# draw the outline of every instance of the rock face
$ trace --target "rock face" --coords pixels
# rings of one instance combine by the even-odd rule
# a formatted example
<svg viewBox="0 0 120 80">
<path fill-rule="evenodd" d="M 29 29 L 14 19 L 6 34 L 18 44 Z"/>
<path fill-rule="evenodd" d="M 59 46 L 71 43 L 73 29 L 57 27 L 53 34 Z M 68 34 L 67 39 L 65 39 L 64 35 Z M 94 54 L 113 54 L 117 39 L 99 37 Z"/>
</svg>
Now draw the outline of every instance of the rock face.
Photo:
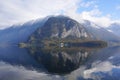
<svg viewBox="0 0 120 80">
<path fill-rule="evenodd" d="M 57 48 L 61 47 L 67 48 L 69 47 L 70 49 L 70 46 L 75 47 L 76 45 L 80 47 L 82 45 L 81 43 L 87 44 L 87 42 L 90 42 L 91 43 L 92 46 L 95 42 L 95 41 L 99 41 L 97 39 L 93 38 L 92 34 L 90 33 L 92 32 L 87 31 L 86 27 L 74 20 L 68 17 L 60 16 L 55 16 L 57 17 L 52 17 L 48 18 L 48 19 L 44 24 L 43 26 L 38 28 L 30 37 L 28 40 L 28 45 L 29 43 L 31 47 L 31 45 L 42 47 L 40 48 L 47 48 L 47 49 L 51 48 L 49 49 L 53 48 Z M 103 45 L 105 44 L 102 42 L 96 42 L 98 46 L 98 44 Z M 93 41 L 91 42 L 89 41 Z M 61 45 L 62 43 L 62 46 Z M 77 45 L 78 44 L 80 45 Z"/>
<path fill-rule="evenodd" d="M 51 17 L 46 21 L 44 25 L 36 30 L 32 35 L 33 38 L 41 39 L 50 38 L 63 38 L 61 39 L 66 38 L 87 38 L 85 39 L 90 38 L 89 34 L 87 32 L 83 26 L 83 25 L 80 24 L 74 20 L 67 17 L 62 16 L 58 16 L 56 17 Z"/>
</svg>

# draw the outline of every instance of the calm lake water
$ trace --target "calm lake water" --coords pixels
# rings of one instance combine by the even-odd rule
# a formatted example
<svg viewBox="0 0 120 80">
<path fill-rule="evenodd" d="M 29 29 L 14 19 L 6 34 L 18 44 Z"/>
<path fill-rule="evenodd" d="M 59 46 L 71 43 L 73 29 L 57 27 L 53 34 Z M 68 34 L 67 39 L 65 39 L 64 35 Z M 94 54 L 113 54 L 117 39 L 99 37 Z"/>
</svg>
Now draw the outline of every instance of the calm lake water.
<svg viewBox="0 0 120 80">
<path fill-rule="evenodd" d="M 30 49 L 19 48 L 18 46 L 1 46 L 0 49 L 0 80 L 120 80 L 120 47 L 110 47 L 97 50 L 79 49 L 81 50 L 71 50 L 63 51 L 61 50 L 57 51 L 51 50 L 53 51 L 38 50 L 40 51 L 34 51 Z"/>
</svg>

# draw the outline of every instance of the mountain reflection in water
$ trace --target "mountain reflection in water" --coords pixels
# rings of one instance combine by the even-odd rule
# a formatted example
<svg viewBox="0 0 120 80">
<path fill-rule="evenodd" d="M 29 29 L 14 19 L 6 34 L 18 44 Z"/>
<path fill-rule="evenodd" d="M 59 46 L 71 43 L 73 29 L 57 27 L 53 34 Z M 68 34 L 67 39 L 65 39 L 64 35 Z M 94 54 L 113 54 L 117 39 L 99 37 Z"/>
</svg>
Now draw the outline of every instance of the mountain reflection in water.
<svg viewBox="0 0 120 80">
<path fill-rule="evenodd" d="M 8 46 L 6 47 L 0 47 L 0 80 L 118 80 L 120 79 L 119 74 L 120 76 L 120 47 L 110 47 L 102 49 L 97 50 L 93 49 L 88 49 L 70 50 L 61 50 L 57 51 L 51 50 L 53 51 L 46 50 L 30 51 L 31 49 L 20 48 L 16 46 Z M 56 74 L 51 74 L 54 73 L 59 73 L 63 74 L 61 73 L 64 72 L 68 74 L 62 75 Z M 59 69 L 61 70 L 56 70 Z"/>
<path fill-rule="evenodd" d="M 62 74 L 64 73 L 68 73 L 78 68 L 79 68 L 80 65 L 84 63 L 85 63 L 85 62 L 90 54 L 90 49 L 89 51 L 84 49 L 74 50 L 69 50 L 71 49 L 65 50 L 42 50 L 38 49 L 33 51 L 34 50 L 29 49 L 32 56 L 40 63 L 42 63 L 47 70 L 52 73 L 58 73 Z"/>
</svg>

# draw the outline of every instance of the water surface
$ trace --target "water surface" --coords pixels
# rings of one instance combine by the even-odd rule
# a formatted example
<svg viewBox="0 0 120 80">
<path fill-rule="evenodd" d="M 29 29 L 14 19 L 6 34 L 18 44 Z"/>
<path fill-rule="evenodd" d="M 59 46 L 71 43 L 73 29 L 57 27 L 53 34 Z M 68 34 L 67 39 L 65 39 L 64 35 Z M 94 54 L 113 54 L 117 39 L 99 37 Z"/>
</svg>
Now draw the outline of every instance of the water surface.
<svg viewBox="0 0 120 80">
<path fill-rule="evenodd" d="M 1 46 L 0 49 L 0 80 L 42 80 L 120 80 L 120 76 L 119 78 L 120 72 L 120 47 L 110 47 L 97 50 L 93 49 L 88 49 L 70 50 L 61 50 L 57 51 L 53 50 L 40 50 L 34 51 L 30 49 L 20 48 L 17 46 Z"/>
</svg>

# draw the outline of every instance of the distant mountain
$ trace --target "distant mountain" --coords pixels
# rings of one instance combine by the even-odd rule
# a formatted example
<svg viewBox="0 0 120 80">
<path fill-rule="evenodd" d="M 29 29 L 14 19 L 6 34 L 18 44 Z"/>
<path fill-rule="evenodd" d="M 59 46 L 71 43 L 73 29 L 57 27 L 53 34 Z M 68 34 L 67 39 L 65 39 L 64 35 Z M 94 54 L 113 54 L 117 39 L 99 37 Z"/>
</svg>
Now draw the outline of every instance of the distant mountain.
<svg viewBox="0 0 120 80">
<path fill-rule="evenodd" d="M 92 38 L 100 40 L 108 41 L 109 42 L 119 42 L 120 40 L 120 38 L 111 32 L 102 27 L 99 26 L 92 22 L 85 20 L 83 24 L 87 31 L 87 32 L 91 34 Z"/>
<path fill-rule="evenodd" d="M 109 31 L 120 37 L 120 23 L 114 23 L 110 25 L 107 29 Z"/>
<path fill-rule="evenodd" d="M 89 21 L 84 21 L 84 23 L 78 22 L 68 17 L 62 16 L 53 16 L 49 17 L 46 17 L 46 18 L 34 21 L 32 21 L 25 23 L 21 25 L 15 25 L 10 27 L 3 30 L 0 30 L 0 44 L 17 44 L 21 42 L 26 42 L 32 34 L 33 35 L 41 39 L 42 38 L 50 37 L 55 38 L 59 37 L 60 38 L 77 38 L 94 39 L 108 41 L 114 41 L 112 42 L 119 41 L 120 41 L 119 37 L 116 36 L 112 33 L 103 28 L 100 27 L 93 23 Z M 38 35 L 35 35 L 36 34 Z"/>
<path fill-rule="evenodd" d="M 3 43 L 4 45 L 7 44 L 5 45 L 10 44 L 17 44 L 21 42 L 26 42 L 31 34 L 39 27 L 41 27 L 48 18 L 47 16 L 46 18 L 33 21 L 30 21 L 20 25 L 15 25 L 11 26 L 8 28 L 1 30 L 0 31 L 0 42 L 1 46 Z"/>
</svg>

